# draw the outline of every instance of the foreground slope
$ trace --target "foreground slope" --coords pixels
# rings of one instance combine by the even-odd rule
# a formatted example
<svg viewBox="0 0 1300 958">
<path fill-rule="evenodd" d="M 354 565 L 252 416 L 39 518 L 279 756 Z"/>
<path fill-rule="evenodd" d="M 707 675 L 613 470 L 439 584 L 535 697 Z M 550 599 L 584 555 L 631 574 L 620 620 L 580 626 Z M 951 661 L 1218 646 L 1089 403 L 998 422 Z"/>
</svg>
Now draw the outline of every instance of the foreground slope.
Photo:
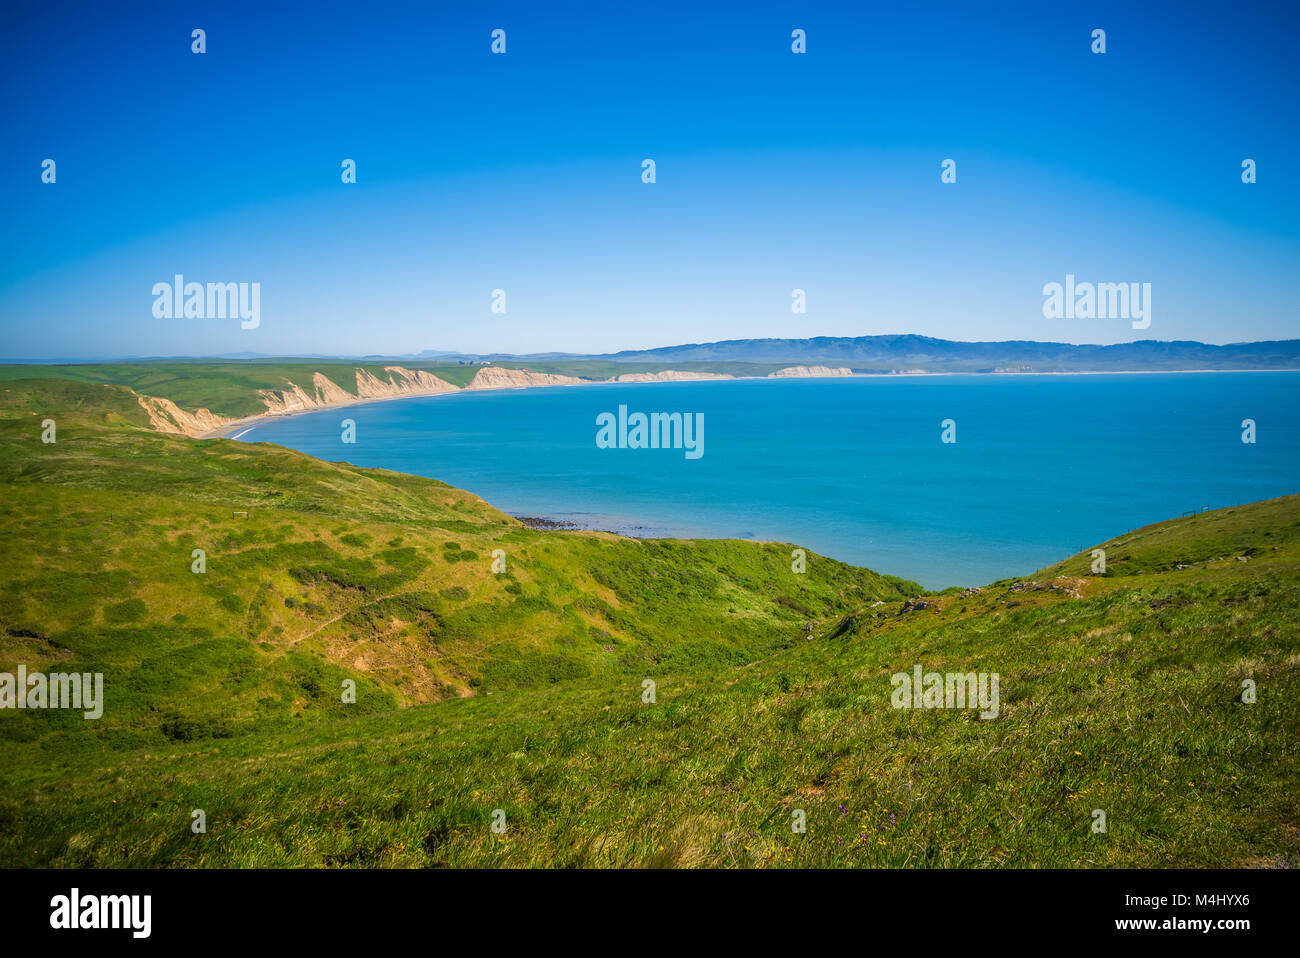
<svg viewBox="0 0 1300 958">
<path fill-rule="evenodd" d="M 706 663 L 742 663 L 794 641 L 859 604 L 920 593 L 917 585 L 811 555 L 815 576 L 793 574 L 789 546 L 729 541 L 641 541 L 601 533 L 534 531 L 467 493 L 433 480 L 319 460 L 279 447 L 217 440 L 201 442 L 153 432 L 130 391 L 117 387 L 25 380 L 0 387 L 0 500 L 6 535 L 0 538 L 0 625 L 4 630 L 1 666 L 76 667 L 119 679 L 115 706 L 96 726 L 96 734 L 180 727 L 192 734 L 224 733 L 238 724 L 342 709 L 336 689 L 349 677 L 364 690 L 354 712 L 595 675 L 684 670 Z M 0 737 L 31 736 L 81 724 L 57 712 L 6 714 Z M 58 424 L 53 444 L 40 441 L 47 417 Z"/>
<path fill-rule="evenodd" d="M 325 463 L 275 448 L 150 435 L 100 395 L 87 400 L 55 447 L 32 448 L 34 406 L 67 399 L 38 386 L 10 401 L 1 433 L 5 525 L 0 580 L 6 590 L 3 662 L 104 668 L 110 705 L 100 724 L 51 713 L 0 714 L 0 865 L 206 866 L 311 865 L 1287 866 L 1297 863 L 1300 496 L 1164 522 L 1107 542 L 1107 574 L 1092 575 L 1090 550 L 1027 578 L 912 600 L 915 587 L 814 557 L 806 577 L 789 574 L 789 548 L 749 543 L 639 543 L 602 535 L 528 531 L 467 494 L 427 480 Z M 967 709 L 893 709 L 891 674 L 924 670 L 999 673 L 1000 715 L 986 722 Z M 191 545 L 211 541 L 208 580 L 188 571 Z M 492 575 L 485 560 L 505 546 L 513 579 Z M 356 705 L 338 702 L 341 676 L 359 681 Z M 391 592 L 419 594 L 411 608 L 389 606 Z M 208 833 L 191 833 L 191 810 L 205 810 Z M 503 835 L 490 828 L 496 809 L 506 816 Z M 790 828 L 800 810 L 808 831 Z"/>
</svg>

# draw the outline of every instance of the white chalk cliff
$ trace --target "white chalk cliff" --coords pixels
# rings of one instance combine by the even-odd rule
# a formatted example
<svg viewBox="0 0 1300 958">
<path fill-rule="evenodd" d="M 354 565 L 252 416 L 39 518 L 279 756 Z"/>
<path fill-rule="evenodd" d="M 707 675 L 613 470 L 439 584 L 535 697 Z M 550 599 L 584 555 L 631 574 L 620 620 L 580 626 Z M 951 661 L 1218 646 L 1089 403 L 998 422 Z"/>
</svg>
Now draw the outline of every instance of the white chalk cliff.
<svg viewBox="0 0 1300 958">
<path fill-rule="evenodd" d="M 812 378 L 853 376 L 852 369 L 845 367 L 833 368 L 819 365 L 813 366 L 800 366 L 788 367 L 771 373 L 769 377 Z"/>
<path fill-rule="evenodd" d="M 532 387 L 536 386 L 573 385 L 591 382 L 581 378 L 494 366 L 482 366 L 465 388 L 469 390 Z"/>
<path fill-rule="evenodd" d="M 258 395 L 266 408 L 264 415 L 287 415 L 314 409 L 344 406 L 366 401 L 457 392 L 461 388 L 426 370 L 415 370 L 399 366 L 385 366 L 386 380 L 362 368 L 354 369 L 355 393 L 349 392 L 319 371 L 312 373 L 310 391 L 287 379 L 282 389 L 258 389 Z M 171 400 L 143 395 L 138 399 L 149 415 L 151 423 L 159 431 L 195 436 L 210 436 L 241 420 L 222 417 L 202 407 L 192 413 L 181 409 Z M 584 384 L 602 381 L 491 365 L 479 366 L 464 390 L 483 390 Z M 732 374 L 665 370 L 653 373 L 643 372 L 621 374 L 603 382 L 631 383 L 735 379 Z M 850 368 L 815 365 L 786 367 L 771 373 L 767 377 L 804 378 L 850 376 Z"/>
</svg>

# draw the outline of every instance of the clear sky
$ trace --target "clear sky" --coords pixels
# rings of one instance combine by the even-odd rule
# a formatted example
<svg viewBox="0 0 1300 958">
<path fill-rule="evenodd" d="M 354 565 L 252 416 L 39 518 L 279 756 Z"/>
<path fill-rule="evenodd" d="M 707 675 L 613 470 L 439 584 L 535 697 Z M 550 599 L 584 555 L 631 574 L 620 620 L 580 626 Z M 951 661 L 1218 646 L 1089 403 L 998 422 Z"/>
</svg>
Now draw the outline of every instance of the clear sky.
<svg viewBox="0 0 1300 958">
<path fill-rule="evenodd" d="M 669 3 L 208 3 L 8 3 L 0 13 L 0 236 L 0 356 L 17 358 L 329 353 L 604 351 L 743 337 L 915 333 L 957 339 L 1020 339 L 1109 343 L 1145 338 L 1227 342 L 1300 337 L 1300 3 Z M 1123 319 L 1044 319 L 1042 286 L 1071 274 L 1091 282 L 1150 282 L 1153 323 L 1140 332 Z M 151 287 L 180 273 L 189 281 L 261 283 L 261 325 L 248 331 L 231 319 L 155 319 Z M 506 29 L 507 54 L 490 52 L 492 29 Z M 1244 158 L 1257 161 L 1257 184 L 1240 182 Z M 957 183 L 940 183 L 941 162 L 956 160 Z M 793 29 L 806 30 L 807 54 L 791 53 Z M 191 53 L 192 29 L 205 29 L 207 53 Z M 343 159 L 356 160 L 357 183 L 340 182 Z M 642 159 L 657 161 L 657 183 L 642 183 Z M 791 312 L 792 289 L 806 290 L 807 313 Z M 1106 54 L 1091 53 L 1093 29 L 1106 30 Z M 56 160 L 56 183 L 41 183 L 43 159 Z M 506 315 L 489 309 L 496 288 L 506 290 Z"/>
</svg>

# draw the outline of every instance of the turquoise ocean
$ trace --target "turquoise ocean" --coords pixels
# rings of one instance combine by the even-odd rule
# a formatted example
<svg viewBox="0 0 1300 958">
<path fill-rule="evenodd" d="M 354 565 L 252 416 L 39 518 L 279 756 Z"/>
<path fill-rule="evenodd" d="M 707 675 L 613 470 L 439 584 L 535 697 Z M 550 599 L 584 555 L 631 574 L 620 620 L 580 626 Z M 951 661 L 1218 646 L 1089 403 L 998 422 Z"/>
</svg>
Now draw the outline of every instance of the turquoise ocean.
<svg viewBox="0 0 1300 958">
<path fill-rule="evenodd" d="M 243 441 L 278 443 L 318 457 L 434 477 L 473 492 L 505 512 L 642 536 L 729 537 L 791 542 L 828 556 L 919 581 L 928 587 L 977 585 L 1029 572 L 1136 527 L 1200 510 L 1300 492 L 1300 372 L 872 377 L 609 384 L 461 393 L 384 401 L 302 414 L 229 430 Z M 691 460 L 682 449 L 597 448 L 597 416 L 623 405 L 631 412 L 703 414 L 703 455 Z M 356 442 L 343 443 L 342 420 L 355 420 Z M 943 420 L 954 421 L 956 443 L 942 443 Z M 1243 420 L 1255 421 L 1255 443 L 1243 443 Z"/>
</svg>

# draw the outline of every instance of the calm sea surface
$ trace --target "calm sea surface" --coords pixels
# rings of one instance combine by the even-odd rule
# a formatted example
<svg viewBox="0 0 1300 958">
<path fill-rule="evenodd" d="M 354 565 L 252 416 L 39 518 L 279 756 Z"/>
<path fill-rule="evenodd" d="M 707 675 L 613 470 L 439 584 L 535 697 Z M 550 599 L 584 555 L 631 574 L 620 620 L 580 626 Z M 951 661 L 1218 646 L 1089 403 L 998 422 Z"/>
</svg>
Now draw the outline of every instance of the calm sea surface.
<svg viewBox="0 0 1300 958">
<path fill-rule="evenodd" d="M 507 513 L 550 518 L 637 535 L 751 538 L 793 542 L 825 555 L 916 580 L 927 586 L 974 585 L 1029 572 L 1138 526 L 1188 512 L 1300 492 L 1300 373 L 1047 376 L 955 376 L 618 384 L 470 393 L 396 400 L 322 411 L 257 425 L 241 439 L 279 443 L 325 459 L 431 476 L 472 491 Z M 617 413 L 620 403 L 630 412 L 704 413 L 704 455 L 689 460 L 681 449 L 600 449 L 596 443 L 598 413 Z M 941 443 L 941 421 L 956 421 L 956 443 Z M 341 442 L 343 419 L 356 421 L 356 444 Z M 1245 418 L 1258 424 L 1255 444 L 1241 442 Z"/>
</svg>

